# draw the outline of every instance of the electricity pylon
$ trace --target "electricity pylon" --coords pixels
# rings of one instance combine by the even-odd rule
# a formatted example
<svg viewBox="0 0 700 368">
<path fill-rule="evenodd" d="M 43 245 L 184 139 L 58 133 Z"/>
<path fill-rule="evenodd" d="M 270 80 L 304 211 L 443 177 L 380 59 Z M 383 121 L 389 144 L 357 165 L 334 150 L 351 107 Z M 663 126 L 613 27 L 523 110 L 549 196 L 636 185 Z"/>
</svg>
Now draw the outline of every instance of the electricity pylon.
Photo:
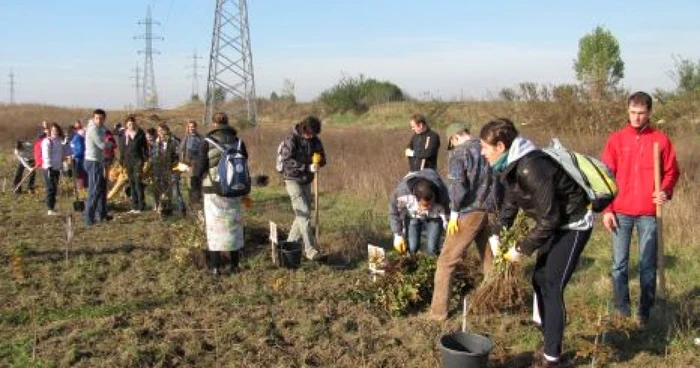
<svg viewBox="0 0 700 368">
<path fill-rule="evenodd" d="M 143 103 L 141 96 L 142 86 L 141 82 L 140 69 L 138 62 L 136 64 L 136 68 L 134 69 L 135 75 L 136 76 L 132 78 L 136 81 L 133 85 L 135 88 L 135 105 L 137 110 L 142 108 L 142 101 Z"/>
<path fill-rule="evenodd" d="M 141 100 L 142 98 L 141 106 L 145 109 L 153 109 L 158 108 L 158 97 L 156 89 L 154 68 L 153 61 L 153 54 L 160 53 L 152 48 L 152 40 L 163 40 L 163 37 L 153 35 L 153 25 L 160 25 L 160 23 L 152 19 L 151 14 L 151 7 L 148 5 L 147 10 L 146 18 L 137 23 L 144 26 L 144 33 L 133 38 L 145 40 L 145 49 L 137 53 L 145 55 L 144 66 L 142 81 Z"/>
<path fill-rule="evenodd" d="M 200 56 L 198 56 L 196 50 L 194 50 L 192 58 L 192 73 L 191 77 L 192 79 L 192 83 L 190 99 L 192 100 L 196 99 L 199 100 L 199 80 L 200 76 L 199 71 L 202 67 L 198 65 L 198 60 L 204 59 Z"/>
<path fill-rule="evenodd" d="M 10 98 L 9 103 L 14 105 L 15 101 L 15 84 L 14 75 L 15 77 L 13 70 L 10 70 L 9 78 L 10 94 Z"/>
<path fill-rule="evenodd" d="M 239 99 L 244 103 L 248 122 L 255 125 L 257 117 L 252 53 L 249 34 L 249 27 L 246 0 L 217 0 L 213 28 L 211 49 L 210 53 L 204 121 L 205 125 L 210 122 L 216 108 L 230 95 L 235 99 Z M 242 112 L 235 111 L 234 117 L 239 117 Z"/>
</svg>

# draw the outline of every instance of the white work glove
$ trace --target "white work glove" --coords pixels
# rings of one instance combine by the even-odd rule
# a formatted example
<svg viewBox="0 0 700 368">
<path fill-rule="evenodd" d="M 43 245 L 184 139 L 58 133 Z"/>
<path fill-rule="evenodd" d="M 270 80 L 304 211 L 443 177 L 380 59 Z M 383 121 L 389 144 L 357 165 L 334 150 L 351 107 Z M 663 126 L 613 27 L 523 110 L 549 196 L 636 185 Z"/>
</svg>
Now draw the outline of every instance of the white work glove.
<svg viewBox="0 0 700 368">
<path fill-rule="evenodd" d="M 405 151 L 405 156 L 408 157 L 413 157 L 414 155 L 414 151 L 412 149 L 408 148 Z"/>
<path fill-rule="evenodd" d="M 522 257 L 522 253 L 518 252 L 515 247 L 511 247 L 505 255 L 504 257 L 508 262 L 512 263 L 516 263 L 520 262 Z"/>
<path fill-rule="evenodd" d="M 318 171 L 319 165 L 317 164 L 311 164 L 310 167 L 310 172 L 315 173 Z"/>
<path fill-rule="evenodd" d="M 500 237 L 497 235 L 491 235 L 493 236 L 489 237 L 488 241 L 493 257 L 496 258 L 500 256 L 501 250 Z"/>
</svg>

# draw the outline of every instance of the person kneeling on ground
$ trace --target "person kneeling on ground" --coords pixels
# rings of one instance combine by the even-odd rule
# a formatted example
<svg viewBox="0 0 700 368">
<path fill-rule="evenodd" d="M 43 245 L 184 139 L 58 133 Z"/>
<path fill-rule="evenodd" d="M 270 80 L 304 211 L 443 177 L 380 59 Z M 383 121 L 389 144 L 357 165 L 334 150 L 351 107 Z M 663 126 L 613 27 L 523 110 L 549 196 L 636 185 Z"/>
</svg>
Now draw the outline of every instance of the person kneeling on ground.
<svg viewBox="0 0 700 368">
<path fill-rule="evenodd" d="M 412 255 L 418 251 L 423 230 L 427 231 L 427 253 L 432 256 L 439 254 L 439 243 L 444 221 L 446 223 L 446 209 L 449 205 L 449 200 L 447 188 L 437 173 L 431 168 L 410 173 L 403 178 L 396 188 L 390 200 L 390 214 L 389 219 L 392 232 L 394 236 L 394 248 L 401 254 L 406 253 L 406 236 L 408 240 L 408 250 Z"/>
<path fill-rule="evenodd" d="M 535 227 L 504 256 L 510 262 L 519 262 L 523 254 L 530 256 L 536 249 L 538 253 L 532 279 L 539 313 L 543 318 L 544 347 L 536 352 L 533 367 L 557 367 L 560 361 L 565 321 L 564 291 L 575 269 L 581 254 L 592 232 L 593 216 L 587 194 L 564 170 L 561 166 L 543 152 L 537 149 L 532 142 L 520 136 L 513 123 L 507 119 L 497 119 L 485 124 L 480 133 L 482 152 L 495 171 L 501 175 L 505 188 L 505 198 L 499 212 L 499 225 L 507 228 L 512 226 L 519 209 L 535 221 Z"/>
<path fill-rule="evenodd" d="M 231 274 L 237 272 L 240 256 L 240 252 L 244 245 L 244 230 L 243 215 L 241 204 L 248 208 L 252 207 L 252 201 L 248 196 L 240 197 L 225 197 L 220 194 L 219 186 L 211 180 L 218 177 L 217 166 L 222 153 L 216 146 L 203 139 L 193 173 L 201 180 L 205 224 L 208 249 L 207 256 L 207 263 L 215 276 L 220 275 L 223 261 L 221 253 L 228 252 L 230 261 L 229 270 Z M 213 125 L 206 137 L 225 148 L 237 147 L 239 140 L 236 129 L 229 125 L 228 118 L 225 113 L 216 113 L 211 120 Z M 241 141 L 241 154 L 247 158 L 248 154 L 245 144 Z"/>
</svg>

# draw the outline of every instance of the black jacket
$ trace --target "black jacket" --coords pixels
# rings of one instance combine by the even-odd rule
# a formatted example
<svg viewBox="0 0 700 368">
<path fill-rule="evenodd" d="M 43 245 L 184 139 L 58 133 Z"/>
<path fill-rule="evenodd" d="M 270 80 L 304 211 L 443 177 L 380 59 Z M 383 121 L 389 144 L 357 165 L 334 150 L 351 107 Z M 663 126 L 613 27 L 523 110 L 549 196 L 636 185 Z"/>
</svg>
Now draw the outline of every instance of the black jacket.
<svg viewBox="0 0 700 368">
<path fill-rule="evenodd" d="M 319 165 L 322 167 L 326 165 L 326 155 L 321 140 L 316 136 L 307 139 L 301 136 L 299 132 L 299 126 L 297 123 L 289 135 L 283 140 L 279 154 L 282 160 L 282 175 L 285 180 L 293 180 L 303 184 L 308 184 L 314 180 L 314 174 L 309 170 L 312 163 L 312 157 L 313 153 L 319 153 L 321 156 L 321 161 Z"/>
<path fill-rule="evenodd" d="M 527 237 L 516 245 L 516 250 L 530 256 L 537 248 L 542 252 L 547 252 L 556 231 L 565 225 L 581 219 L 585 216 L 589 202 L 587 195 L 581 187 L 555 162 L 548 156 L 540 150 L 533 150 L 509 165 L 502 174 L 503 183 L 505 187 L 505 195 L 502 207 L 499 214 L 499 225 L 508 227 L 512 226 L 519 208 L 523 210 L 527 216 L 533 218 L 536 223 L 535 228 L 529 233 Z"/>
<path fill-rule="evenodd" d="M 424 158 L 425 162 L 423 169 L 431 168 L 432 169 L 437 170 L 438 153 L 440 146 L 440 138 L 438 134 L 429 128 L 425 132 L 418 134 L 414 134 L 407 147 L 408 148 L 414 151 L 413 157 L 408 157 L 409 163 L 409 171 L 412 172 L 421 170 L 421 164 Z"/>
<path fill-rule="evenodd" d="M 125 167 L 129 167 L 135 164 L 142 164 L 148 161 L 149 153 L 147 141 L 143 130 L 138 128 L 133 139 L 129 140 L 128 145 L 126 140 L 128 136 L 126 132 L 118 137 L 119 160 Z"/>
<path fill-rule="evenodd" d="M 222 153 L 219 149 L 209 143 L 205 138 L 209 138 L 221 145 L 225 147 L 235 145 L 237 146 L 239 139 L 234 129 L 227 125 L 222 126 L 216 126 L 202 138 L 199 148 L 199 154 L 195 162 L 193 174 L 201 179 L 202 183 L 202 193 L 213 194 L 219 194 L 216 186 L 213 186 L 210 178 L 213 174 L 209 170 L 216 170 L 220 158 Z M 241 140 L 241 154 L 248 159 L 248 153 L 244 142 Z"/>
</svg>

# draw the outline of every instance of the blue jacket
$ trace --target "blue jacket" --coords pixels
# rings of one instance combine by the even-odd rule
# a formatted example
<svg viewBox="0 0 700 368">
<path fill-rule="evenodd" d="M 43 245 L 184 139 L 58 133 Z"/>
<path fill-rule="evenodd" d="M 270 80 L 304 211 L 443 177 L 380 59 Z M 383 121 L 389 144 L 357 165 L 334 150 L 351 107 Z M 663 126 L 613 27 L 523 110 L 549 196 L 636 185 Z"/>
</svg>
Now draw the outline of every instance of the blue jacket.
<svg viewBox="0 0 700 368">
<path fill-rule="evenodd" d="M 450 153 L 448 160 L 448 188 L 450 200 L 450 208 L 451 212 L 463 214 L 477 210 L 484 211 L 488 209 L 491 195 L 491 189 L 493 186 L 494 176 L 488 163 L 481 154 L 481 148 L 479 138 L 473 138 L 468 141 L 455 147 Z"/>
<path fill-rule="evenodd" d="M 85 137 L 77 133 L 73 135 L 73 136 L 70 142 L 70 146 L 73 153 L 74 158 L 78 160 L 84 159 L 85 153 Z"/>
</svg>

